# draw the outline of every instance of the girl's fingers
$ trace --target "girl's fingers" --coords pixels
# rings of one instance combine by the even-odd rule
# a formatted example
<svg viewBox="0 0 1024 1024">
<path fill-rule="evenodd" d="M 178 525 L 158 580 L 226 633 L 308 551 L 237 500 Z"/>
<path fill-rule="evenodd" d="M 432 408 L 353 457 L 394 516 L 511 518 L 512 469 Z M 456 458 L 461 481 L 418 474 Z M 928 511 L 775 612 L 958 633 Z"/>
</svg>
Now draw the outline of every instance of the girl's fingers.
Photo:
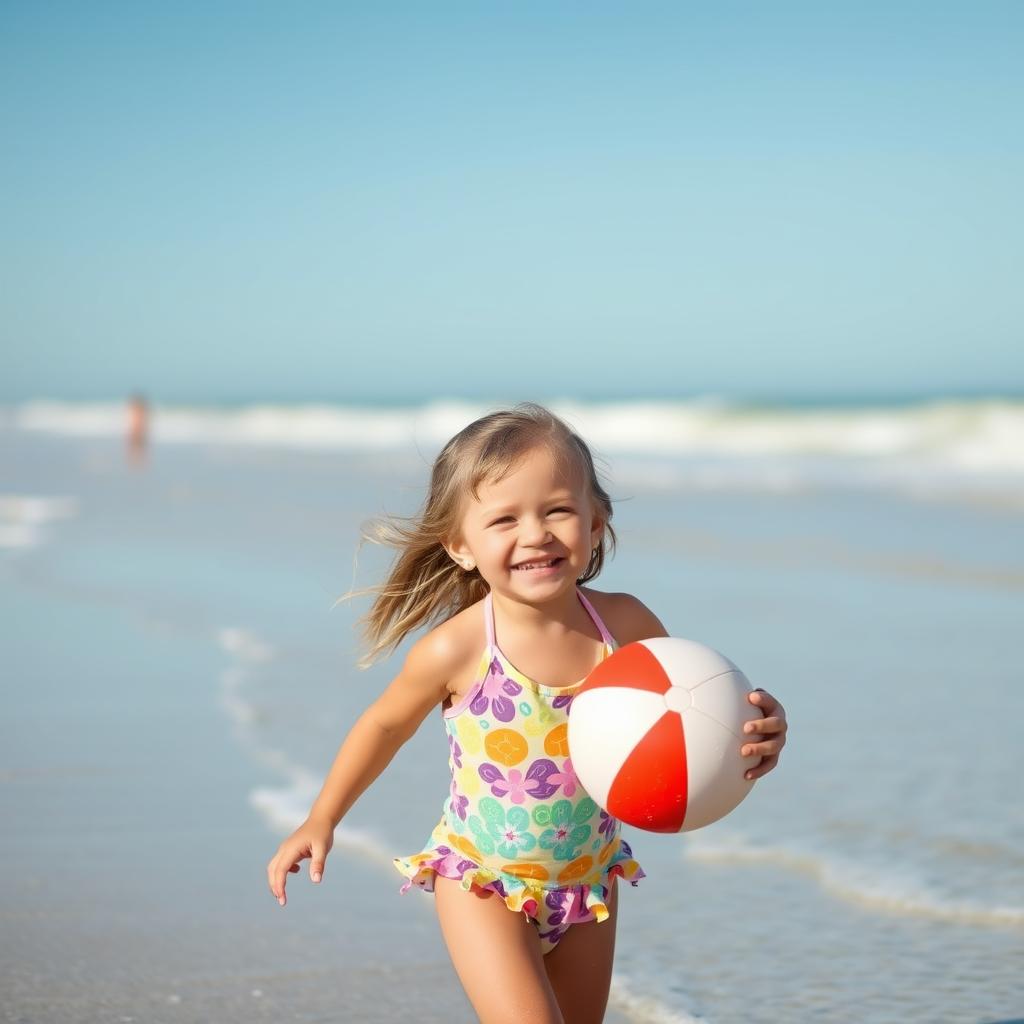
<svg viewBox="0 0 1024 1024">
<path fill-rule="evenodd" d="M 285 893 L 286 871 L 281 868 L 278 864 L 278 859 L 276 856 L 268 866 L 268 882 L 271 893 L 277 898 L 279 903 L 283 906 L 286 901 Z"/>
<path fill-rule="evenodd" d="M 327 851 L 325 846 L 317 843 L 313 843 L 311 853 L 310 876 L 312 882 L 319 883 L 322 879 Z"/>
<path fill-rule="evenodd" d="M 745 757 L 748 756 L 759 755 L 763 757 L 771 755 L 777 756 L 781 749 L 781 743 L 777 740 L 770 739 L 760 742 L 745 743 L 741 749 L 741 755 Z"/>
<path fill-rule="evenodd" d="M 778 760 L 778 755 L 773 755 L 763 759 L 758 766 L 745 772 L 744 777 L 749 780 L 753 780 L 761 777 L 774 768 Z"/>
<path fill-rule="evenodd" d="M 769 692 L 762 690 L 756 690 L 748 693 L 748 701 L 756 706 L 762 713 L 765 717 L 776 716 L 785 721 L 786 713 L 782 705 Z"/>
<path fill-rule="evenodd" d="M 308 850 L 300 849 L 291 853 L 282 850 L 268 865 L 268 881 L 272 894 L 277 898 L 280 905 L 284 906 L 287 902 L 286 893 L 286 881 L 288 873 L 294 873 L 300 871 L 299 862 L 310 854 Z"/>
<path fill-rule="evenodd" d="M 760 778 L 775 767 L 778 761 L 780 752 L 786 741 L 787 722 L 784 708 L 769 692 L 759 689 L 748 694 L 748 701 L 758 707 L 764 716 L 762 721 L 747 724 L 744 728 L 744 743 L 741 748 L 741 756 L 761 755 L 762 759 L 758 765 L 744 772 L 744 777 L 749 780 Z"/>
<path fill-rule="evenodd" d="M 278 871 L 278 882 L 277 893 L 279 902 L 283 907 L 287 901 L 286 891 L 287 875 L 291 869 L 283 865 Z"/>
<path fill-rule="evenodd" d="M 787 728 L 786 720 L 778 717 L 769 717 L 760 721 L 746 724 L 744 727 L 744 733 L 766 733 L 785 732 Z"/>
</svg>

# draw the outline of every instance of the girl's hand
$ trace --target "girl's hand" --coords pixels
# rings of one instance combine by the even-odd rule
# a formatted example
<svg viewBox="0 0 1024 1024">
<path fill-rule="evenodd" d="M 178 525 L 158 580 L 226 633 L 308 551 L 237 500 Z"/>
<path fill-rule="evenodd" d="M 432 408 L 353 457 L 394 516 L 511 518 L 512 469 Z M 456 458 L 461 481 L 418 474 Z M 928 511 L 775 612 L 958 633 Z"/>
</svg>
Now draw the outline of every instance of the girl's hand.
<svg viewBox="0 0 1024 1024">
<path fill-rule="evenodd" d="M 782 749 L 786 742 L 787 723 L 785 709 L 773 696 L 763 689 L 757 689 L 748 694 L 748 700 L 766 715 L 762 722 L 748 722 L 744 728 L 744 732 L 749 734 L 741 749 L 742 756 L 760 754 L 763 758 L 758 765 L 745 773 L 745 778 L 749 780 L 760 778 L 775 767 Z"/>
<path fill-rule="evenodd" d="M 333 845 L 334 829 L 329 822 L 321 819 L 308 819 L 292 835 L 282 842 L 267 868 L 269 888 L 281 906 L 286 905 L 286 874 L 300 871 L 300 861 L 307 857 L 311 858 L 310 873 L 313 883 L 319 883 L 322 877 L 326 857 Z"/>
</svg>

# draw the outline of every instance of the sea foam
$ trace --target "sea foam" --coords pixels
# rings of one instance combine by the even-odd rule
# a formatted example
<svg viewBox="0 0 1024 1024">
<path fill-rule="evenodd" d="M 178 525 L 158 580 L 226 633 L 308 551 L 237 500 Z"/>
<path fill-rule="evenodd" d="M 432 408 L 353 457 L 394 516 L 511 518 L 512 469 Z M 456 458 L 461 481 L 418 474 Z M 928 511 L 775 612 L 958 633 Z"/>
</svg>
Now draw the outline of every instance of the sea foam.
<svg viewBox="0 0 1024 1024">
<path fill-rule="evenodd" d="M 794 453 L 864 456 L 920 455 L 941 456 L 955 464 L 981 469 L 1024 470 L 1024 400 L 996 399 L 929 400 L 900 406 L 825 407 L 813 408 L 732 403 L 721 400 L 638 401 L 595 403 L 553 401 L 549 407 L 572 422 L 599 448 L 614 451 L 758 455 Z M 155 405 L 152 412 L 153 438 L 170 443 L 222 443 L 364 449 L 402 447 L 414 442 L 441 444 L 469 422 L 497 406 L 467 401 L 440 401 L 417 406 L 378 407 L 335 405 L 253 405 L 237 408 Z M 30 401 L 9 408 L 7 419 L 14 429 L 82 437 L 121 437 L 125 429 L 125 410 L 120 403 Z"/>
<path fill-rule="evenodd" d="M 715 840 L 705 840 L 693 836 L 684 848 L 683 857 L 694 862 L 713 864 L 764 863 L 810 877 L 826 892 L 847 902 L 886 913 L 929 918 L 942 921 L 991 927 L 1024 927 L 1024 907 L 952 898 L 921 878 L 911 865 L 884 865 L 846 858 L 832 851 L 816 848 L 810 844 L 754 844 L 740 835 Z"/>
<path fill-rule="evenodd" d="M 78 513 L 78 499 L 67 496 L 53 497 L 18 494 L 0 494 L 0 548 L 24 549 L 37 547 L 47 539 L 49 524 L 59 521 L 74 518 Z"/>
<path fill-rule="evenodd" d="M 756 405 L 713 399 L 602 402 L 554 401 L 549 405 L 592 443 L 599 456 L 614 455 L 616 478 L 661 488 L 789 492 L 826 487 L 885 488 L 928 500 L 973 500 L 1024 508 L 1024 400 L 989 398 L 923 401 L 911 404 L 815 407 Z M 351 405 L 253 405 L 237 408 L 154 405 L 150 434 L 155 443 L 375 452 L 385 450 L 435 450 L 467 424 L 497 406 L 467 401 L 439 401 L 416 406 L 375 407 Z M 121 438 L 126 430 L 122 404 L 31 401 L 5 409 L 4 421 L 15 430 L 81 438 Z"/>
</svg>

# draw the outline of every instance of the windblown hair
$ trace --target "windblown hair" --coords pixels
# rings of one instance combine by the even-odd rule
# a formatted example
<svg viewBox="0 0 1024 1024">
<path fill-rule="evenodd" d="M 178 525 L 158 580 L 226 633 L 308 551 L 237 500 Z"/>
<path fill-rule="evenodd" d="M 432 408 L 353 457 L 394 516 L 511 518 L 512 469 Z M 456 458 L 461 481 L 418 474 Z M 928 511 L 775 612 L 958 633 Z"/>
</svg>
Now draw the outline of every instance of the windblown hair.
<svg viewBox="0 0 1024 1024">
<path fill-rule="evenodd" d="M 357 664 L 366 669 L 383 654 L 392 651 L 411 630 L 448 619 L 485 596 L 488 588 L 476 569 L 466 570 L 454 562 L 442 545 L 457 538 L 469 494 L 477 498 L 480 484 L 498 481 L 515 468 L 527 452 L 540 445 L 548 446 L 563 468 L 581 473 L 595 508 L 602 512 L 605 522 L 603 534 L 578 582 L 583 583 L 600 575 L 606 551 L 615 551 L 616 537 L 610 522 L 613 513 L 612 500 L 600 482 L 589 446 L 561 419 L 539 404 L 528 402 L 478 418 L 448 441 L 434 461 L 428 494 L 419 513 L 409 518 L 387 514 L 362 528 L 360 546 L 367 541 L 392 547 L 399 551 L 383 584 L 348 593 L 339 601 L 359 594 L 376 593 L 372 607 L 360 620 L 369 652 Z"/>
</svg>

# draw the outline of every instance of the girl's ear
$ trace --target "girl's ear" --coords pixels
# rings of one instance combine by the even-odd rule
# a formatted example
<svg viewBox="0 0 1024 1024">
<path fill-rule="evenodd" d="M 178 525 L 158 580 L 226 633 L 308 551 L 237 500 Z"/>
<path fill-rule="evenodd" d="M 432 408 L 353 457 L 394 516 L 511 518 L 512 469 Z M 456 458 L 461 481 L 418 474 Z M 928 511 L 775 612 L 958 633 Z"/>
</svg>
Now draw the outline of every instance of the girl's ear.
<svg viewBox="0 0 1024 1024">
<path fill-rule="evenodd" d="M 604 517 L 600 513 L 595 512 L 592 519 L 591 530 L 591 543 L 592 547 L 596 547 L 601 541 L 604 535 L 605 523 Z"/>
<path fill-rule="evenodd" d="M 448 543 L 442 543 L 442 546 L 452 560 L 462 568 L 467 571 L 471 571 L 475 566 L 475 560 L 462 540 L 455 540 Z"/>
</svg>

